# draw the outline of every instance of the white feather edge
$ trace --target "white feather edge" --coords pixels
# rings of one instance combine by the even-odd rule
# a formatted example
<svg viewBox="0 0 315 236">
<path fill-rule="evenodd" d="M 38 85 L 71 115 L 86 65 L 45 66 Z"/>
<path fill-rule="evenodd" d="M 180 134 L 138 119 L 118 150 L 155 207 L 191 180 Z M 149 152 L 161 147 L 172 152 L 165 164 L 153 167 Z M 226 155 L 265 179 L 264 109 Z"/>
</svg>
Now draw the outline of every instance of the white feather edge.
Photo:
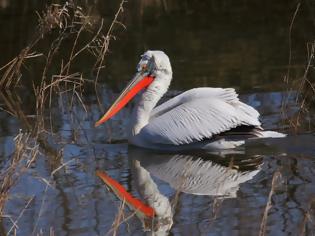
<svg viewBox="0 0 315 236">
<path fill-rule="evenodd" d="M 221 133 L 241 125 L 259 126 L 261 125 L 258 119 L 259 113 L 253 108 L 239 101 L 238 97 L 234 89 L 230 88 L 226 89 L 218 88 L 197 88 L 185 92 L 159 106 L 154 109 L 150 118 L 150 123 L 141 130 L 142 135 L 148 140 L 159 140 L 155 143 L 177 145 L 188 144 L 208 138 L 210 138 L 214 135 Z"/>
</svg>

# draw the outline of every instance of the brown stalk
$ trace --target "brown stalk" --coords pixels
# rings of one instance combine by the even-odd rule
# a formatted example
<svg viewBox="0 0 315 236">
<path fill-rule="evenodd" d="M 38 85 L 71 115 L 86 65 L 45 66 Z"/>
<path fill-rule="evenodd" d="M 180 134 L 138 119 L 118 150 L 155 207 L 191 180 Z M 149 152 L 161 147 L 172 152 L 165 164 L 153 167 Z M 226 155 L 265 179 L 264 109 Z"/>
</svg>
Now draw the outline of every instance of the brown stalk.
<svg viewBox="0 0 315 236">
<path fill-rule="evenodd" d="M 8 197 L 9 192 L 12 187 L 17 181 L 19 177 L 26 171 L 35 160 L 39 152 L 38 147 L 30 138 L 30 133 L 23 134 L 25 133 L 19 133 L 15 138 L 15 151 L 6 168 L 0 172 L 0 179 L 2 184 L 0 186 L 0 215 L 4 214 L 3 213 L 3 208 L 6 201 Z"/>
<path fill-rule="evenodd" d="M 264 211 L 262 221 L 260 226 L 259 235 L 260 236 L 264 236 L 266 232 L 267 221 L 268 217 L 269 210 L 271 209 L 272 205 L 272 197 L 274 193 L 278 183 L 277 183 L 281 177 L 281 175 L 280 171 L 276 171 L 273 175 L 270 192 L 269 193 L 268 198 Z"/>
</svg>

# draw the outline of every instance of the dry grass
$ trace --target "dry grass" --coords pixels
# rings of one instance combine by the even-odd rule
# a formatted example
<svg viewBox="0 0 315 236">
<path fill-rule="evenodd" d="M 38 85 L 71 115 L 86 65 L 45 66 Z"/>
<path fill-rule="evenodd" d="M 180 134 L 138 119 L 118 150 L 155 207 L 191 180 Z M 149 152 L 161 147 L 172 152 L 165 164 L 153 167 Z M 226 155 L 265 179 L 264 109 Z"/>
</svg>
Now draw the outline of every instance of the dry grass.
<svg viewBox="0 0 315 236">
<path fill-rule="evenodd" d="M 311 230 L 315 228 L 315 199 L 313 198 L 312 198 L 307 205 L 308 205 L 308 209 L 304 212 L 304 216 L 302 222 L 302 223 L 299 228 L 300 228 L 299 235 L 303 236 L 304 235 L 308 235 Z M 313 234 L 309 234 L 311 235 L 315 235 L 315 233 L 313 230 Z M 308 226 L 309 223 L 312 227 Z"/>
<path fill-rule="evenodd" d="M 263 217 L 261 223 L 259 232 L 259 236 L 264 236 L 266 233 L 267 221 L 270 208 L 271 210 L 272 204 L 272 197 L 274 194 L 276 190 L 279 185 L 279 182 L 281 178 L 281 174 L 280 171 L 276 171 L 273 175 L 273 177 L 271 183 L 271 187 L 269 193 L 267 202 L 264 210 Z"/>
<path fill-rule="evenodd" d="M 18 56 L 17 56 L 8 63 L 2 67 L 0 69 L 3 73 L 0 82 L 0 88 L 7 88 L 16 87 L 19 83 L 22 76 L 22 66 L 25 64 L 27 59 L 38 57 L 45 55 L 42 53 L 36 53 L 34 49 L 40 41 L 44 38 L 46 34 L 57 28 L 64 29 L 68 28 L 67 20 L 70 16 L 66 7 L 66 5 L 62 6 L 53 4 L 48 6 L 46 12 L 43 12 L 42 15 L 38 14 L 39 18 L 39 22 L 37 27 L 37 30 L 34 37 L 26 47 L 22 49 Z M 51 48 L 54 48 L 54 43 L 52 43 Z M 47 58 L 50 59 L 49 55 Z"/>
<path fill-rule="evenodd" d="M 9 89 L 0 93 L 0 97 L 3 102 L 5 106 L 5 109 L 3 106 L 2 110 L 3 110 L 12 116 L 17 118 L 21 123 L 21 128 L 24 130 L 32 131 L 32 125 L 31 125 L 27 116 L 23 110 L 22 107 L 22 99 L 16 93 L 12 93 Z"/>
<path fill-rule="evenodd" d="M 311 110 L 315 103 L 315 81 L 312 81 L 311 74 L 311 69 L 314 68 L 315 64 L 314 55 L 315 57 L 315 41 L 313 42 L 312 42 L 307 45 L 308 51 L 308 59 L 303 76 L 295 81 L 298 94 L 298 95 L 296 99 L 297 104 L 299 104 L 299 110 L 297 114 L 290 122 L 291 124 L 294 128 L 296 130 L 300 127 L 305 120 L 303 117 L 311 116 L 310 115 Z M 312 124 L 309 124 L 309 128 L 312 129 Z"/>
<path fill-rule="evenodd" d="M 107 233 L 110 234 L 111 232 L 113 236 L 116 236 L 120 225 L 121 225 L 124 220 L 125 217 L 124 216 L 125 201 L 122 201 L 118 209 L 118 211 L 114 220 L 112 226 L 111 230 Z"/>
<path fill-rule="evenodd" d="M 29 133 L 24 133 L 20 132 L 14 139 L 15 143 L 15 151 L 6 167 L 0 173 L 1 186 L 0 187 L 0 216 L 3 212 L 4 205 L 9 196 L 9 192 L 12 187 L 17 181 L 20 176 L 27 170 L 36 159 L 38 155 L 39 151 L 39 147 L 31 138 Z"/>
<path fill-rule="evenodd" d="M 289 118 L 286 115 L 288 107 L 287 103 L 288 99 L 286 101 L 283 105 L 282 112 L 283 116 L 288 120 L 290 127 L 297 133 L 303 125 L 306 126 L 305 121 L 306 123 L 308 119 L 308 128 L 310 132 L 315 128 L 311 121 L 312 119 L 312 112 L 314 112 L 315 98 L 315 82 L 312 76 L 312 69 L 315 65 L 315 59 L 314 61 L 315 53 L 315 41 L 307 44 L 308 54 L 308 58 L 303 75 L 299 78 L 292 80 L 290 84 L 290 88 L 288 90 L 288 97 L 292 95 L 293 91 L 297 93 L 295 101 L 299 110 L 296 113 L 293 117 Z"/>
<path fill-rule="evenodd" d="M 111 39 L 115 39 L 113 32 L 116 24 L 125 28 L 124 24 L 119 21 L 120 16 L 124 10 L 123 5 L 126 1 L 121 1 L 113 20 L 108 29 L 104 26 L 104 20 L 89 15 L 87 10 L 84 9 L 71 1 L 72 3 L 68 2 L 63 5 L 55 4 L 49 5 L 46 10 L 41 13 L 37 13 L 38 17 L 38 24 L 36 27 L 36 32 L 34 37 L 26 47 L 13 59 L 8 63 L 0 68 L 3 73 L 0 82 L 0 88 L 10 88 L 19 85 L 21 80 L 23 66 L 29 58 L 45 57 L 45 63 L 42 72 L 41 84 L 55 84 L 55 79 L 64 79 L 66 83 L 72 74 L 81 77 L 81 73 L 75 71 L 71 71 L 71 64 L 82 54 L 89 54 L 95 56 L 95 63 L 91 70 L 97 70 L 95 84 L 99 77 L 101 68 L 104 68 L 104 59 L 108 52 Z M 45 40 L 47 35 L 54 36 L 50 41 L 50 45 L 47 52 L 44 51 L 37 53 L 38 45 L 40 41 Z M 56 56 L 60 54 L 59 52 L 66 49 L 64 43 L 65 39 L 69 39 L 72 43 L 71 49 L 68 56 L 65 56 L 57 61 Z M 52 63 L 60 65 L 59 75 L 50 74 Z M 43 88 L 46 87 L 42 85 L 39 87 Z M 70 45 L 66 45 L 68 49 Z"/>
<path fill-rule="evenodd" d="M 97 96 L 97 82 L 101 71 L 104 67 L 105 63 L 105 57 L 108 53 L 110 41 L 115 38 L 113 32 L 116 25 L 126 27 L 118 20 L 124 10 L 123 5 L 126 1 L 122 0 L 115 15 L 113 20 L 108 29 L 104 26 L 104 20 L 90 16 L 86 10 L 74 3 L 65 3 L 64 5 L 54 4 L 49 5 L 46 10 L 41 13 L 37 13 L 38 17 L 38 22 L 35 35 L 27 47 L 21 50 L 18 56 L 12 60 L 0 69 L 3 72 L 0 81 L 0 88 L 9 89 L 23 84 L 23 67 L 29 58 L 43 57 L 44 61 L 43 67 L 37 71 L 42 71 L 39 80 L 33 80 L 33 89 L 36 100 L 36 118 L 38 119 L 35 133 L 39 133 L 44 130 L 45 124 L 44 114 L 47 103 L 51 109 L 52 99 L 55 96 L 61 96 L 65 93 L 71 91 L 72 97 L 67 96 L 69 108 L 71 111 L 74 99 L 79 100 L 82 107 L 86 110 L 82 96 L 83 87 L 87 81 L 91 83 L 91 80 L 84 79 L 82 72 L 74 71 L 71 66 L 74 61 L 79 59 L 80 56 L 93 55 L 96 62 L 91 64 L 90 72 L 96 71 L 96 76 L 94 81 L 96 94 Z M 42 40 L 48 40 L 50 45 L 47 51 L 36 52 L 38 45 Z M 63 54 L 61 58 L 60 51 L 66 51 L 70 48 L 68 56 Z M 55 75 L 56 65 L 59 66 L 59 73 Z M 99 104 L 101 104 L 99 97 L 96 96 Z M 69 47 L 69 40 L 73 46 Z M 50 119 L 50 126 L 52 126 L 52 119 Z M 12 107 L 8 110 L 15 110 Z M 67 44 L 63 43 L 67 39 Z"/>
<path fill-rule="evenodd" d="M 96 81 L 97 81 L 99 77 L 100 69 L 104 67 L 104 60 L 107 53 L 109 49 L 110 41 L 112 39 L 116 39 L 114 35 L 113 34 L 114 27 L 115 25 L 119 25 L 125 29 L 126 29 L 125 25 L 121 22 L 119 20 L 119 16 L 123 13 L 124 9 L 124 3 L 127 1 L 122 0 L 120 3 L 119 7 L 106 34 L 107 35 L 102 35 L 101 40 L 97 40 L 95 41 L 97 46 L 96 49 L 95 55 L 97 58 L 95 65 L 95 67 L 97 70 Z"/>
<path fill-rule="evenodd" d="M 47 105 L 51 108 L 53 97 L 62 96 L 66 93 L 73 96 L 61 97 L 68 100 L 68 109 L 71 110 L 75 99 L 79 101 L 86 112 L 87 110 L 82 95 L 83 87 L 88 80 L 84 79 L 82 72 L 74 71 L 70 65 L 81 56 L 93 55 L 95 59 L 95 64 L 91 64 L 90 72 L 97 71 L 96 77 L 94 81 L 96 91 L 96 85 L 102 68 L 104 68 L 104 59 L 108 52 L 111 39 L 115 39 L 113 32 L 115 25 L 126 27 L 118 20 L 124 10 L 123 5 L 126 1 L 122 0 L 111 24 L 106 28 L 104 24 L 104 20 L 89 15 L 87 10 L 79 6 L 73 0 L 62 5 L 58 4 L 52 4 L 47 7 L 45 11 L 38 13 L 38 24 L 33 38 L 25 48 L 12 60 L 1 68 L 2 76 L 0 79 L 0 89 L 7 89 L 22 85 L 24 67 L 27 63 L 28 59 L 40 57 L 44 59 L 43 67 L 37 70 L 41 75 L 39 80 L 34 79 L 32 82 L 33 86 L 33 92 L 36 99 L 34 106 L 36 109 L 36 125 L 31 125 L 21 108 L 19 103 L 5 97 L 5 102 L 7 106 L 4 110 L 22 120 L 26 129 L 31 131 L 34 137 L 45 131 L 45 111 L 47 111 Z M 49 41 L 49 47 L 38 53 L 35 51 L 40 49 L 39 43 L 44 40 Z M 68 55 L 60 55 L 60 51 L 66 51 L 70 48 Z M 56 68 L 59 64 L 59 73 L 55 74 Z M 52 127 L 52 120 L 50 116 L 50 127 Z M 67 44 L 63 43 L 67 38 Z"/>
<path fill-rule="evenodd" d="M 45 203 L 47 202 L 46 196 L 47 198 L 47 193 L 49 188 L 53 188 L 53 178 L 55 177 L 56 173 L 63 169 L 64 168 L 70 163 L 74 161 L 76 159 L 71 159 L 71 160 L 65 163 L 61 164 L 51 172 L 50 177 L 49 179 L 42 178 L 42 180 L 46 185 L 41 202 L 39 212 L 36 219 L 34 219 L 34 224 L 33 231 L 32 235 L 36 235 L 34 234 L 36 233 L 39 221 L 43 213 L 45 207 Z M 51 232 L 53 232 L 52 230 Z M 39 235 L 41 235 L 40 233 Z"/>
<path fill-rule="evenodd" d="M 5 235 L 17 235 L 18 223 L 23 214 L 33 201 L 34 197 L 30 197 L 23 208 L 22 208 L 20 213 L 14 220 L 11 216 L 4 214 L 4 209 L 5 203 L 11 198 L 10 191 L 12 188 L 18 181 L 21 176 L 28 171 L 28 170 L 35 162 L 40 152 L 39 149 L 39 144 L 32 138 L 31 133 L 24 133 L 20 132 L 14 139 L 15 143 L 15 151 L 9 161 L 6 165 L 6 167 L 1 170 L 0 175 L 0 180 L 1 184 L 0 189 L 0 223 L 3 219 L 8 218 L 12 225 Z"/>
<path fill-rule="evenodd" d="M 282 115 L 284 119 L 288 121 L 290 127 L 296 132 L 298 132 L 304 123 L 309 120 L 309 124 L 308 127 L 310 131 L 315 128 L 309 119 L 305 119 L 312 116 L 311 112 L 315 104 L 315 86 L 314 73 L 312 69 L 315 65 L 315 41 L 308 42 L 306 46 L 307 46 L 307 60 L 305 64 L 304 72 L 301 76 L 296 78 L 292 78 L 291 74 L 292 52 L 292 33 L 293 27 L 297 17 L 299 16 L 299 12 L 301 7 L 301 3 L 299 1 L 293 14 L 289 28 L 289 52 L 288 67 L 287 72 L 284 78 L 284 81 L 287 87 L 287 95 L 284 100 L 282 104 Z M 295 101 L 298 107 L 298 111 L 294 117 L 288 117 L 289 99 L 294 93 L 298 93 Z"/>
<path fill-rule="evenodd" d="M 137 215 L 137 210 L 134 210 L 131 214 L 127 215 L 125 213 L 126 206 L 127 206 L 125 201 L 123 199 L 117 209 L 117 213 L 113 222 L 112 225 L 111 229 L 105 234 L 107 235 L 111 235 L 115 236 L 118 235 L 118 231 L 120 226 L 124 223 L 126 223 L 127 224 L 130 219 Z M 146 221 L 144 222 L 144 224 L 147 223 Z M 143 219 L 145 220 L 147 219 Z"/>
<path fill-rule="evenodd" d="M 125 1 L 122 0 L 112 22 L 108 29 L 104 24 L 104 20 L 90 16 L 88 11 L 71 1 L 62 5 L 56 4 L 51 4 L 42 12 L 38 14 L 38 25 L 34 27 L 36 30 L 33 37 L 28 44 L 18 55 L 5 65 L 0 68 L 0 87 L 1 91 L 0 95 L 5 105 L 2 109 L 19 120 L 23 130 L 15 138 L 15 152 L 10 158 L 6 166 L 0 173 L 0 221 L 7 217 L 4 211 L 5 204 L 10 198 L 10 190 L 34 162 L 40 152 L 46 155 L 51 166 L 51 179 L 46 181 L 47 185 L 44 195 L 43 200 L 55 173 L 66 165 L 62 161 L 62 147 L 58 146 L 58 150 L 48 142 L 48 138 L 54 135 L 51 130 L 53 120 L 50 116 L 50 130 L 47 130 L 47 115 L 53 103 L 53 97 L 60 96 L 67 100 L 70 111 L 75 101 L 79 101 L 85 111 L 87 111 L 82 96 L 82 92 L 86 82 L 92 82 L 85 79 L 82 72 L 73 70 L 72 64 L 82 56 L 93 55 L 96 62 L 91 64 L 90 72 L 96 71 L 95 87 L 101 71 L 104 67 L 106 57 L 111 39 L 115 39 L 113 32 L 115 25 L 125 26 L 119 21 Z M 26 67 L 30 60 L 36 60 L 43 61 L 42 68 L 37 69 L 40 76 L 32 81 L 33 86 L 35 114 L 30 117 L 24 110 L 22 100 L 11 90 L 26 83 L 23 74 L 27 72 Z M 10 219 L 12 226 L 5 234 L 15 234 L 18 227 L 18 222 L 25 210 L 32 201 L 32 197 L 16 219 Z M 124 217 L 119 213 L 114 223 L 112 232 L 116 235 L 117 230 Z M 50 47 L 41 49 L 40 43 L 45 40 L 49 42 Z M 69 54 L 60 55 L 60 51 L 66 51 L 65 47 L 69 48 L 70 41 L 70 47 Z M 38 220 L 36 220 L 34 230 L 35 234 Z M 50 229 L 50 235 L 54 235 L 54 230 Z M 40 211 L 38 219 L 42 216 Z M 58 69 L 56 74 L 56 65 Z"/>
<path fill-rule="evenodd" d="M 2 67 L 1 66 L 0 71 L 5 70 L 0 81 L 0 88 L 4 88 L 7 89 L 11 87 L 14 87 L 18 85 L 22 76 L 21 69 L 22 66 L 24 62 L 28 59 L 37 57 L 42 56 L 42 54 L 34 52 L 30 52 L 31 48 L 27 47 L 21 51 L 20 54 L 8 63 Z"/>
<path fill-rule="evenodd" d="M 12 225 L 10 229 L 8 230 L 7 235 L 10 235 L 12 231 L 14 235 L 17 235 L 18 223 L 18 222 L 21 218 L 23 215 L 26 209 L 27 209 L 34 199 L 34 196 L 30 198 L 26 203 L 24 207 L 21 211 L 17 218 L 13 221 L 11 218 Z"/>
</svg>

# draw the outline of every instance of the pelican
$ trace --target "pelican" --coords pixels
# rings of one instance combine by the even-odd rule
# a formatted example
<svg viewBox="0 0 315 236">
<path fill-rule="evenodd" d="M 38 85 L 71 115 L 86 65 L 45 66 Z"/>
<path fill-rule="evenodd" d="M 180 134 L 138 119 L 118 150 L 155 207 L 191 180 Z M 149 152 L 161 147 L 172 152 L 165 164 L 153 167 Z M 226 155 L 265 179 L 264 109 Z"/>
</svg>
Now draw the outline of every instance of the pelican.
<svg viewBox="0 0 315 236">
<path fill-rule="evenodd" d="M 158 102 L 167 91 L 172 79 L 172 69 L 170 61 L 167 55 L 162 51 L 147 50 L 141 57 L 141 59 L 137 66 L 137 72 L 134 77 L 125 88 L 117 99 L 100 120 L 95 123 L 97 127 L 111 118 L 118 112 L 137 94 L 139 94 L 135 107 L 131 114 L 128 132 L 128 142 L 133 145 L 144 148 L 160 150 L 172 150 L 176 151 L 197 149 L 216 150 L 234 148 L 243 144 L 249 138 L 282 137 L 286 135 L 272 131 L 264 131 L 259 120 L 259 113 L 252 107 L 243 103 L 238 99 L 238 95 L 233 88 L 214 88 L 204 87 L 191 89 L 173 98 L 162 104 L 157 106 Z"/>
</svg>

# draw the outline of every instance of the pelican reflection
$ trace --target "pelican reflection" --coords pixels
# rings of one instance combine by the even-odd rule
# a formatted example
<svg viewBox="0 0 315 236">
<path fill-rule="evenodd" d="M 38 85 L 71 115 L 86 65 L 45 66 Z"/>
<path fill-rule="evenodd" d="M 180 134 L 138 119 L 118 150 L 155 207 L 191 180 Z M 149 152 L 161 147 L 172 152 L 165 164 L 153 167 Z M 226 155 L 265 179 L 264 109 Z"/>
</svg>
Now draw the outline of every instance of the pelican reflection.
<svg viewBox="0 0 315 236">
<path fill-rule="evenodd" d="M 129 156 L 132 176 L 137 192 L 140 197 L 139 201 L 151 208 L 154 213 L 152 218 L 146 215 L 148 214 L 141 213 L 142 209 L 137 205 L 127 204 L 130 209 L 137 212 L 137 216 L 143 224 L 144 230 L 149 232 L 149 235 L 167 235 L 172 226 L 175 206 L 174 199 L 178 193 L 184 193 L 188 194 L 210 196 L 222 199 L 238 197 L 236 196 L 241 184 L 250 180 L 260 172 L 262 163 L 262 157 L 257 156 L 255 157 L 244 159 L 244 155 L 232 155 L 224 158 L 210 154 L 172 154 L 158 153 L 134 147 L 129 147 Z M 174 191 L 173 196 L 168 197 L 160 189 L 157 183 L 156 178 L 169 185 Z M 105 183 L 114 190 L 113 192 L 122 200 L 126 201 L 126 197 L 117 195 L 117 191 L 105 181 Z"/>
</svg>

